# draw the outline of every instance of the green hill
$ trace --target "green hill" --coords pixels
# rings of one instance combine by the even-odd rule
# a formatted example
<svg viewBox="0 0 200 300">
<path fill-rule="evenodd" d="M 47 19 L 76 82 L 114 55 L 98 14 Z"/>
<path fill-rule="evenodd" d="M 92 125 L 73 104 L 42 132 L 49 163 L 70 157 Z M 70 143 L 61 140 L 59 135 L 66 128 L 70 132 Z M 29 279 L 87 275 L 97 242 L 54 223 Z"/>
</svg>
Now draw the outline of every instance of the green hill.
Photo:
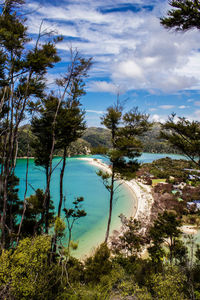
<svg viewBox="0 0 200 300">
<path fill-rule="evenodd" d="M 73 143 L 69 150 L 69 155 L 88 154 L 88 149 L 89 151 L 93 148 L 103 147 L 107 148 L 111 148 L 110 138 L 111 140 L 111 135 L 109 130 L 104 128 L 96 127 L 88 127 L 85 132 L 81 139 Z M 170 147 L 167 141 L 160 139 L 159 137 L 161 126 L 159 123 L 155 123 L 152 127 L 150 131 L 147 132 L 140 138 L 144 146 L 143 152 L 158 153 L 179 153 L 175 148 Z M 28 131 L 31 125 L 25 125 L 20 128 L 18 140 L 18 148 L 19 146 L 18 155 L 20 157 L 27 155 L 27 149 Z M 33 150 L 30 146 L 29 156 L 34 156 Z M 30 145 L 33 138 L 34 138 L 33 134 L 29 131 L 30 139 Z M 59 151 L 56 155 L 60 155 Z"/>
</svg>

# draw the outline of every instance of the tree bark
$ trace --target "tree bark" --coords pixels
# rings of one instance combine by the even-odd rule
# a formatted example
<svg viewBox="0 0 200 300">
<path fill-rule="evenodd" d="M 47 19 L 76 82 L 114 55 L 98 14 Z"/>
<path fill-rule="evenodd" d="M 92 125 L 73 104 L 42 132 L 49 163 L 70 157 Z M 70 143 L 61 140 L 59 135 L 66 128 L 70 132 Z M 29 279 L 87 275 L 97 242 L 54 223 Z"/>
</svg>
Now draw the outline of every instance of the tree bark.
<svg viewBox="0 0 200 300">
<path fill-rule="evenodd" d="M 63 162 L 61 171 L 60 176 L 60 199 L 58 209 L 58 217 L 60 217 L 61 213 L 62 204 L 63 200 L 63 180 L 64 174 L 66 163 L 66 153 L 67 151 L 65 146 L 63 156 Z"/>
<path fill-rule="evenodd" d="M 115 178 L 114 167 L 112 170 L 111 184 L 110 195 L 109 215 L 107 227 L 105 239 L 105 243 L 109 242 L 108 241 L 110 231 L 110 227 L 112 215 L 113 202 L 114 190 L 114 176 Z"/>
</svg>

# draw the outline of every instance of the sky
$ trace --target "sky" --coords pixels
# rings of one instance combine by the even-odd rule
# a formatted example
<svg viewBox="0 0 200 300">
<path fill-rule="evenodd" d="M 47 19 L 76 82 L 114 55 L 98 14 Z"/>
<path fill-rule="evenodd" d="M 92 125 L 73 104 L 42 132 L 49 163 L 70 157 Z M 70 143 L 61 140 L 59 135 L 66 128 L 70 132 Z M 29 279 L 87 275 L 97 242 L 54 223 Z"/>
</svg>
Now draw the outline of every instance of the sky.
<svg viewBox="0 0 200 300">
<path fill-rule="evenodd" d="M 170 8 L 168 1 L 160 0 L 61 0 L 46 0 L 34 1 L 28 0 L 25 9 L 29 12 L 27 21 L 28 29 L 34 41 L 38 33 L 41 22 L 43 19 L 43 29 L 52 30 L 63 36 L 63 41 L 57 45 L 62 61 L 48 74 L 48 89 L 53 89 L 53 82 L 66 70 L 69 59 L 69 47 L 77 48 L 81 55 L 87 58 L 92 57 L 93 64 L 89 72 L 89 77 L 86 83 L 86 95 L 80 100 L 86 112 L 87 126 L 101 126 L 101 117 L 109 106 L 115 102 L 118 94 L 125 107 L 125 112 L 137 106 L 141 112 L 149 114 L 152 121 L 164 122 L 172 112 L 179 116 L 188 118 L 190 120 L 200 120 L 200 33 L 196 28 L 185 33 L 179 33 L 164 29 L 160 24 L 160 17 L 166 16 L 167 12 Z"/>
</svg>

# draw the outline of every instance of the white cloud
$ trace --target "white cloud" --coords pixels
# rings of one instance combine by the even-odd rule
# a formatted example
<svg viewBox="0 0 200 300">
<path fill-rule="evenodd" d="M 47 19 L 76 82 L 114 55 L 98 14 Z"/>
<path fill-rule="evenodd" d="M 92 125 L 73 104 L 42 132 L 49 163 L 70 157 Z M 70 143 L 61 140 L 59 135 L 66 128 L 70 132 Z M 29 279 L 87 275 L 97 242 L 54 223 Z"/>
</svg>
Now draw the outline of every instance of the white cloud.
<svg viewBox="0 0 200 300">
<path fill-rule="evenodd" d="M 88 89 L 89 91 L 98 92 L 108 92 L 116 94 L 119 90 L 119 89 L 120 88 L 115 85 L 111 83 L 104 81 L 93 81 L 89 83 Z"/>
<path fill-rule="evenodd" d="M 200 110 L 196 110 L 194 113 L 194 119 L 197 119 L 199 122 L 200 116 Z"/>
<path fill-rule="evenodd" d="M 181 109 L 185 109 L 190 107 L 188 106 L 182 105 L 177 108 Z"/>
<path fill-rule="evenodd" d="M 194 104 L 196 106 L 200 106 L 200 101 L 195 101 Z"/>
<path fill-rule="evenodd" d="M 166 121 L 167 117 L 164 117 L 157 114 L 155 114 L 151 116 L 150 119 L 152 122 L 157 122 L 164 123 Z"/>
<path fill-rule="evenodd" d="M 166 110 L 171 109 L 175 107 L 174 105 L 160 105 L 159 108 Z"/>
<path fill-rule="evenodd" d="M 118 64 L 116 72 L 114 73 L 114 77 L 119 78 L 137 78 L 141 79 L 143 77 L 143 73 L 142 70 L 139 65 L 132 60 L 125 60 L 127 61 L 123 61 Z"/>
<path fill-rule="evenodd" d="M 149 108 L 149 111 L 153 111 L 151 112 L 158 110 L 155 108 Z"/>
<path fill-rule="evenodd" d="M 86 110 L 87 113 L 91 113 L 100 114 L 104 114 L 105 112 L 106 111 L 92 110 Z"/>
<path fill-rule="evenodd" d="M 71 1 L 67 0 L 59 6 L 53 5 L 41 5 L 38 11 L 29 17 L 30 33 L 37 33 L 41 20 L 45 20 L 44 25 L 49 28 L 52 28 L 64 35 L 65 41 L 57 46 L 62 50 L 66 50 L 69 44 L 68 37 L 74 46 L 81 50 L 81 53 L 92 56 L 95 63 L 92 70 L 92 74 L 99 78 L 97 81 L 105 82 L 105 76 L 109 78 L 109 83 L 107 87 L 105 83 L 96 84 L 96 89 L 100 91 L 105 89 L 109 91 L 115 86 L 122 86 L 127 90 L 140 89 L 157 90 L 161 90 L 167 93 L 187 89 L 200 89 L 200 54 L 198 51 L 200 40 L 199 32 L 195 30 L 183 34 L 169 32 L 160 26 L 159 17 L 166 13 L 167 2 L 154 1 L 155 6 L 153 10 L 148 12 L 142 9 L 138 12 L 134 12 L 130 10 L 122 11 L 117 10 L 104 13 L 102 9 L 106 8 L 110 9 L 127 5 L 129 3 L 124 0 L 107 0 L 106 2 L 102 0 L 97 1 L 91 0 Z M 150 1 L 132 0 L 128 5 L 141 4 L 145 5 L 153 3 Z M 28 5 L 28 9 L 34 10 L 39 5 L 36 1 Z M 61 54 L 65 58 L 64 53 Z"/>
</svg>

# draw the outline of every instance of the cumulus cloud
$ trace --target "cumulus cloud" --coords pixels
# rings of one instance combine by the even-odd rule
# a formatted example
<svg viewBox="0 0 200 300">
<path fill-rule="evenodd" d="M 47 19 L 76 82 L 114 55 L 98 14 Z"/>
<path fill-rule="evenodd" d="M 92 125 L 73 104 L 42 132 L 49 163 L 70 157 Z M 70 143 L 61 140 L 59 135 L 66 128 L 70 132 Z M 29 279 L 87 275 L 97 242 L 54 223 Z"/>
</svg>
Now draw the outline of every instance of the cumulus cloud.
<svg viewBox="0 0 200 300">
<path fill-rule="evenodd" d="M 162 28 L 159 22 L 159 17 L 166 13 L 167 1 L 162 2 L 158 0 L 154 1 L 134 0 L 130 2 L 123 0 L 107 0 L 106 2 L 102 0 L 97 1 L 91 0 L 72 0 L 61 1 L 62 5 L 50 4 L 40 5 L 39 10 L 37 1 L 28 4 L 27 9 L 36 10 L 29 18 L 29 29 L 32 34 L 37 34 L 42 18 L 44 21 L 44 26 L 51 28 L 64 36 L 64 42 L 58 45 L 64 58 L 63 50 L 67 48 L 69 41 L 83 53 L 89 56 L 93 56 L 94 66 L 91 73 L 97 78 L 100 83 L 94 83 L 93 87 L 100 91 L 110 91 L 116 86 L 123 86 L 124 89 L 129 90 L 137 89 L 160 90 L 167 93 L 187 89 L 200 89 L 200 54 L 198 50 L 200 41 L 200 36 L 196 29 L 185 34 L 179 33 L 172 33 Z M 106 86 L 105 77 L 108 78 L 109 83 Z"/>
<path fill-rule="evenodd" d="M 93 81 L 89 83 L 88 91 L 89 89 L 89 91 L 98 92 L 108 92 L 116 94 L 118 92 L 119 88 L 120 87 L 118 87 L 112 83 L 111 83 L 104 81 Z"/>
<path fill-rule="evenodd" d="M 151 116 L 150 119 L 152 122 L 157 122 L 164 123 L 166 121 L 167 117 L 168 116 L 164 116 L 164 117 L 157 114 L 155 114 Z"/>
</svg>

